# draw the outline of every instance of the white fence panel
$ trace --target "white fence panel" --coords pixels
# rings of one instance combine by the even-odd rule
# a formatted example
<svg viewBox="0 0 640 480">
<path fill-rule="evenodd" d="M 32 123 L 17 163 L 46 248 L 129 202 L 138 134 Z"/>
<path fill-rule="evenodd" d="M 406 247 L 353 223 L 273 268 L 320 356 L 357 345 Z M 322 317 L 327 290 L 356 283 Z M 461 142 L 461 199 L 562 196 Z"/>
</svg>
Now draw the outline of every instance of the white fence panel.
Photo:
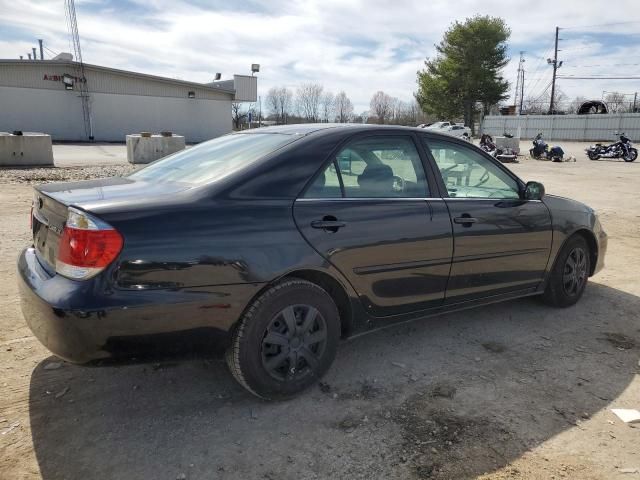
<svg viewBox="0 0 640 480">
<path fill-rule="evenodd" d="M 634 141 L 640 141 L 640 113 L 624 113 L 626 114 L 584 115 L 534 115 L 512 116 L 486 116 L 483 120 L 481 133 L 487 133 L 493 136 L 502 136 L 505 132 L 516 136 L 520 134 L 520 138 L 533 138 L 540 132 L 546 139 L 582 141 L 611 141 L 615 139 L 615 132 L 623 132 Z"/>
</svg>

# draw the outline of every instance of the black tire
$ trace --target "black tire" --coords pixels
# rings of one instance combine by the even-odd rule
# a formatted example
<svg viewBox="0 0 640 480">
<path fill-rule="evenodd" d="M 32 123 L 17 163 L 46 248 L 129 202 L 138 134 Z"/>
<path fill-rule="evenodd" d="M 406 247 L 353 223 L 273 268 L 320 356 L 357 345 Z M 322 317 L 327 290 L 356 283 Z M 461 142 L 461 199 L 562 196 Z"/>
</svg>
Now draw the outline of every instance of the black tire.
<svg viewBox="0 0 640 480">
<path fill-rule="evenodd" d="M 341 330 L 338 310 L 333 300 L 325 290 L 310 282 L 298 279 L 288 279 L 268 289 L 253 302 L 241 318 L 234 332 L 231 345 L 226 355 L 227 364 L 236 380 L 251 393 L 266 400 L 279 400 L 292 397 L 311 386 L 326 373 L 335 358 Z"/>
<path fill-rule="evenodd" d="M 589 150 L 588 155 L 589 159 L 592 160 L 598 160 L 600 157 L 597 153 L 590 151 Z"/>
<path fill-rule="evenodd" d="M 629 151 L 629 155 L 624 157 L 623 157 L 625 162 L 632 162 L 636 160 L 638 155 L 637 149 L 633 148 L 630 148 Z"/>
<path fill-rule="evenodd" d="M 581 297 L 586 287 L 590 270 L 590 253 L 586 240 L 580 235 L 573 235 L 566 243 L 558 255 L 542 298 L 545 303 L 554 307 L 565 308 L 574 305 Z"/>
</svg>

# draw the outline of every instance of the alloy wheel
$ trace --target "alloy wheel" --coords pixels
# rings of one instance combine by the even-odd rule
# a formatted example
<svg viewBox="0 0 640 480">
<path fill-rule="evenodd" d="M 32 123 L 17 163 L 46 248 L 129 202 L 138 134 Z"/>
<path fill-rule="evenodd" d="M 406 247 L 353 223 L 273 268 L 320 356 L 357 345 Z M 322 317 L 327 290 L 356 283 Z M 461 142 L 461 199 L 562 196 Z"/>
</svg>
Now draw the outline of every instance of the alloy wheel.
<svg viewBox="0 0 640 480">
<path fill-rule="evenodd" d="M 271 377 L 281 381 L 293 381 L 314 374 L 326 347 L 327 339 L 327 327 L 326 322 L 322 315 L 317 309 L 309 305 L 300 304 L 287 306 L 272 318 L 265 332 L 262 342 L 262 365 Z"/>
<path fill-rule="evenodd" d="M 580 292 L 586 281 L 587 277 L 587 255 L 584 249 L 580 247 L 575 247 L 569 254 L 566 260 L 563 273 L 563 287 L 566 294 L 572 296 L 576 295 Z"/>
</svg>

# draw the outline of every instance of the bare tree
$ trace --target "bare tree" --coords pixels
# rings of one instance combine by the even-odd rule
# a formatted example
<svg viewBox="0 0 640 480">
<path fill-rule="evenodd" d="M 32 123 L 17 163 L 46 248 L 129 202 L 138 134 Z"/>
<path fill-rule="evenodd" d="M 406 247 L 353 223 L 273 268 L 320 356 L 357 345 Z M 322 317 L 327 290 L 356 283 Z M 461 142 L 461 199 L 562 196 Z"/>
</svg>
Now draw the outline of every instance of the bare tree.
<svg viewBox="0 0 640 480">
<path fill-rule="evenodd" d="M 342 123 L 346 123 L 352 121 L 354 113 L 354 108 L 352 103 L 344 91 L 342 91 L 336 95 L 335 100 L 335 113 L 337 122 Z"/>
<path fill-rule="evenodd" d="M 372 97 L 370 102 L 370 106 L 371 112 L 377 119 L 379 124 L 384 124 L 388 117 L 392 115 L 393 111 L 393 99 L 387 94 L 382 91 L 377 91 Z"/>
<path fill-rule="evenodd" d="M 232 118 L 234 126 L 236 130 L 240 129 L 241 124 L 247 116 L 247 112 L 243 111 L 242 103 L 238 102 L 232 102 L 231 106 L 232 112 Z"/>
<path fill-rule="evenodd" d="M 604 100 L 607 106 L 609 113 L 623 113 L 627 111 L 627 106 L 625 103 L 625 94 L 618 92 L 610 92 L 605 96 Z"/>
<path fill-rule="evenodd" d="M 296 102 L 299 115 L 303 117 L 308 121 L 313 122 L 317 122 L 320 117 L 320 107 L 323 90 L 323 86 L 319 84 L 309 83 L 301 85 L 297 90 L 296 95 Z"/>
<path fill-rule="evenodd" d="M 270 114 L 273 115 L 278 123 L 286 123 L 286 118 L 291 109 L 293 101 L 293 95 L 292 91 L 284 86 L 280 87 L 272 87 L 268 92 L 266 99 L 267 108 Z"/>
<path fill-rule="evenodd" d="M 327 123 L 334 120 L 333 116 L 334 112 L 334 102 L 335 100 L 333 92 L 326 91 L 321 97 L 321 106 L 322 118 L 321 116 L 322 121 Z"/>
<path fill-rule="evenodd" d="M 523 113 L 532 114 L 546 114 L 549 110 L 551 94 L 549 90 L 545 90 L 542 94 L 536 97 L 528 97 L 523 100 Z M 568 96 L 560 90 L 556 88 L 554 102 L 554 111 L 559 112 L 568 110 L 571 108 L 571 104 L 568 100 Z"/>
</svg>

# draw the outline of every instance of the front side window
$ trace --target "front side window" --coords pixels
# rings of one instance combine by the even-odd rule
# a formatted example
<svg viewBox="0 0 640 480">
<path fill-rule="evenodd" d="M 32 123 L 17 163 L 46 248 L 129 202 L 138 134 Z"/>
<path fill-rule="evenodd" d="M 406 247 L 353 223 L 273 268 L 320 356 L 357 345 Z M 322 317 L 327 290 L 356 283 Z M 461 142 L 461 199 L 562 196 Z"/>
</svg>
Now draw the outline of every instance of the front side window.
<svg viewBox="0 0 640 480">
<path fill-rule="evenodd" d="M 440 140 L 423 138 L 423 142 L 434 158 L 446 186 L 449 196 L 453 198 L 481 198 L 514 199 L 520 198 L 519 183 L 491 161 L 478 152 L 466 147 Z"/>
<path fill-rule="evenodd" d="M 317 176 L 310 188 L 306 191 L 305 198 L 324 198 L 337 196 L 333 179 L 334 171 L 338 173 L 342 188 L 341 195 L 347 198 L 423 198 L 428 196 L 429 191 L 420 157 L 411 137 L 374 136 L 351 141 L 340 151 L 321 175 Z"/>
</svg>

